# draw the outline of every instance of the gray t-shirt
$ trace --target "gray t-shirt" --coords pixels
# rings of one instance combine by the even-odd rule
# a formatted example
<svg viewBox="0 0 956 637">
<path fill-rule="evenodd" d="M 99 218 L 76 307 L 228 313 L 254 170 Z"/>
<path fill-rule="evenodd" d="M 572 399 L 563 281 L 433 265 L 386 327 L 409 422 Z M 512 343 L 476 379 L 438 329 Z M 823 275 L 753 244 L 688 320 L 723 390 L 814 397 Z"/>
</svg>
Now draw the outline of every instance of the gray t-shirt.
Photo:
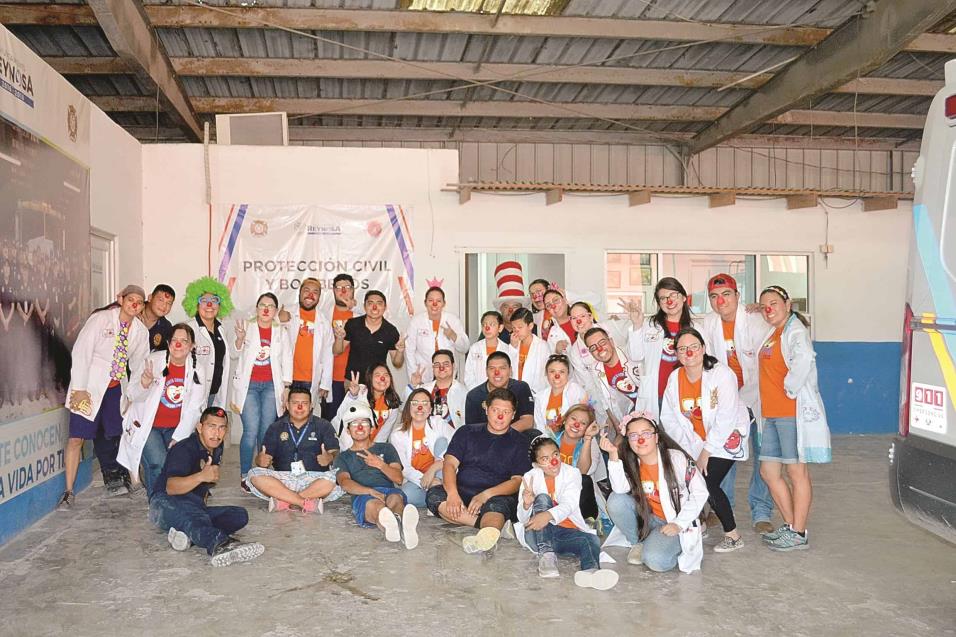
<svg viewBox="0 0 956 637">
<path fill-rule="evenodd" d="M 349 472 L 351 478 L 362 486 L 374 488 L 380 487 L 397 488 L 395 484 L 380 470 L 366 465 L 365 461 L 352 448 L 338 454 L 333 464 L 333 468 L 339 471 Z M 382 456 L 386 464 L 396 463 L 401 467 L 401 463 L 398 453 L 390 443 L 375 443 L 370 447 L 369 452 Z"/>
</svg>

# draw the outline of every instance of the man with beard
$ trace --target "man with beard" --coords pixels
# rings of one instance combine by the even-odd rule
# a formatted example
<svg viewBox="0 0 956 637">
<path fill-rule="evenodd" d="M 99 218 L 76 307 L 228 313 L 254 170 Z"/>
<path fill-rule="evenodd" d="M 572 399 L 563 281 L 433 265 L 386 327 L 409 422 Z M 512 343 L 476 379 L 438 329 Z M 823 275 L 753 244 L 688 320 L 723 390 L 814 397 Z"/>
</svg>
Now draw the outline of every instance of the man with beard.
<svg viewBox="0 0 956 637">
<path fill-rule="evenodd" d="M 279 320 L 287 330 L 289 342 L 294 342 L 292 388 L 301 388 L 309 391 L 312 397 L 312 411 L 321 413 L 321 407 L 331 394 L 332 386 L 333 359 L 332 346 L 334 339 L 331 325 L 326 318 L 317 312 L 317 308 L 321 293 L 321 285 L 318 279 L 308 278 L 302 281 L 299 292 L 299 311 L 293 314 L 283 310 L 279 313 Z"/>
<path fill-rule="evenodd" d="M 333 280 L 333 287 L 334 303 L 331 321 L 333 332 L 340 328 L 344 328 L 345 323 L 356 315 L 354 309 L 356 305 L 354 279 L 347 273 L 338 273 Z M 336 415 L 345 395 L 346 379 L 346 371 L 349 355 L 349 347 L 345 346 L 342 354 L 334 354 L 333 358 L 331 395 L 327 402 L 322 404 L 322 417 L 330 422 Z"/>
</svg>

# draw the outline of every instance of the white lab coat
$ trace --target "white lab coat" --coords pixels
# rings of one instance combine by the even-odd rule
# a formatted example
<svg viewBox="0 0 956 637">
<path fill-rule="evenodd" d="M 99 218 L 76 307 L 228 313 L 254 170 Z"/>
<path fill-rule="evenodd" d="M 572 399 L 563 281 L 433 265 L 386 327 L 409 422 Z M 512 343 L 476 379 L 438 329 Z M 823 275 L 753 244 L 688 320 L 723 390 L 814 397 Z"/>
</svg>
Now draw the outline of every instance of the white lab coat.
<svg viewBox="0 0 956 637">
<path fill-rule="evenodd" d="M 589 380 L 588 388 L 592 391 L 591 398 L 597 401 L 596 411 L 602 416 L 608 410 L 619 423 L 628 414 L 635 410 L 637 403 L 637 399 L 633 400 L 608 384 L 604 364 L 591 357 L 587 368 Z M 617 355 L 628 381 L 638 392 L 642 383 L 641 365 L 629 359 L 625 352 L 620 348 L 616 348 Z"/>
<path fill-rule="evenodd" d="M 703 371 L 701 382 L 701 414 L 706 435 L 705 442 L 694 431 L 692 422 L 682 413 L 679 394 L 679 375 L 685 372 L 680 367 L 672 373 L 668 381 L 661 409 L 660 420 L 665 432 L 693 458 L 698 458 L 702 450 L 706 448 L 712 457 L 741 461 L 748 459 L 749 447 L 747 440 L 750 429 L 750 418 L 746 406 L 739 398 L 736 375 L 724 364 L 717 362 L 712 369 Z"/>
<path fill-rule="evenodd" d="M 465 424 L 465 404 L 467 397 L 468 389 L 460 381 L 454 380 L 448 390 L 447 399 L 448 406 L 451 413 L 452 423 L 455 429 L 459 428 Z M 419 386 L 432 394 L 437 381 L 433 380 Z M 407 384 L 403 397 L 403 401 L 407 401 L 408 397 L 415 388 Z"/>
<path fill-rule="evenodd" d="M 400 427 L 395 427 L 388 440 L 396 450 L 400 459 L 403 468 L 402 472 L 405 480 L 420 486 L 423 473 L 412 466 L 412 430 L 411 425 L 408 430 L 402 431 Z M 450 443 L 454 431 L 443 418 L 436 416 L 431 416 L 426 423 L 424 439 L 424 445 L 435 455 L 435 443 L 440 439 L 444 438 L 446 443 Z M 441 457 L 436 455 L 436 460 Z"/>
<path fill-rule="evenodd" d="M 590 451 L 591 463 L 586 475 L 591 476 L 595 498 L 599 511 L 606 516 L 606 499 L 597 482 L 604 480 L 608 477 L 606 464 L 602 455 L 599 445 L 599 439 L 596 437 L 591 440 Z M 556 437 L 556 441 L 559 445 L 563 436 L 567 432 L 563 432 Z M 575 461 L 571 466 L 578 467 Z"/>
<path fill-rule="evenodd" d="M 658 382 L 661 355 L 663 350 L 664 334 L 663 328 L 652 322 L 652 317 L 647 317 L 639 328 L 632 325 L 629 335 L 628 350 L 630 360 L 642 363 L 643 373 L 641 380 L 640 394 L 637 404 L 638 408 L 653 415 L 655 419 L 659 417 Z M 701 324 L 699 320 L 694 318 L 691 323 L 694 328 L 701 330 Z"/>
<path fill-rule="evenodd" d="M 485 339 L 480 339 L 470 346 L 464 365 L 463 382 L 465 386 L 469 390 L 487 381 L 487 375 L 486 366 L 488 357 Z M 512 351 L 510 346 L 499 338 L 496 347 L 496 351 L 500 351 L 506 353 L 511 358 Z M 512 370 L 516 369 L 517 361 L 513 358 L 511 361 Z"/>
<path fill-rule="evenodd" d="M 124 418 L 123 429 L 116 460 L 129 470 L 134 481 L 138 482 L 139 467 L 143 450 L 152 428 L 158 407 L 164 391 L 165 379 L 162 375 L 162 371 L 166 366 L 166 351 L 158 351 L 149 355 L 148 360 L 152 362 L 154 379 L 148 388 L 144 388 L 140 381 L 145 365 L 145 360 L 137 367 L 132 370 L 131 379 L 126 388 L 126 397 L 130 403 Z M 196 374 L 200 384 L 194 382 L 192 357 L 188 356 L 186 360 L 179 422 L 173 433 L 173 440 L 178 442 L 192 435 L 201 414 L 206 405 L 206 384 L 202 368 L 197 364 Z"/>
<path fill-rule="evenodd" d="M 557 525 L 566 520 L 570 520 L 580 532 L 596 535 L 595 531 L 588 526 L 583 518 L 580 508 L 580 497 L 582 486 L 581 472 L 575 467 L 561 463 L 559 472 L 555 477 L 554 505 L 548 512 L 554 520 L 550 524 Z M 538 467 L 534 467 L 524 475 L 519 488 L 517 514 L 518 522 L 515 526 L 515 535 L 521 545 L 536 553 L 536 548 L 528 545 L 525 539 L 525 525 L 532 516 L 532 508 L 525 508 L 523 498 L 526 483 L 529 484 L 535 496 L 548 493 L 544 471 Z"/>
<path fill-rule="evenodd" d="M 286 330 L 277 322 L 273 322 L 270 347 L 270 361 L 277 413 L 281 415 L 285 412 L 283 397 L 285 386 L 291 383 L 293 352 L 288 340 Z M 259 352 L 259 334 L 257 321 L 247 321 L 245 340 L 242 347 L 238 348 L 238 358 L 233 377 L 231 401 L 241 412 L 248 392 L 253 366 Z"/>
<path fill-rule="evenodd" d="M 808 330 L 795 316 L 791 316 L 785 326 L 781 345 L 783 357 L 789 370 L 784 380 L 784 388 L 788 397 L 796 399 L 797 446 L 799 462 L 811 463 L 829 463 L 832 458 L 830 435 L 824 405 L 819 391 L 815 355 Z M 759 431 L 761 436 L 763 431 L 763 417 L 758 417 Z M 759 403 L 754 413 L 761 415 Z"/>
<path fill-rule="evenodd" d="M 114 307 L 91 314 L 78 335 L 72 350 L 71 379 L 67 393 L 65 405 L 67 409 L 91 421 L 95 419 L 109 384 L 116 336 L 120 329 L 120 307 Z M 143 322 L 135 318 L 130 321 L 127 352 L 129 369 L 134 369 L 142 364 L 149 352 L 149 342 L 148 331 Z M 72 392 L 86 390 L 90 396 L 90 413 L 70 409 L 70 397 Z M 127 382 L 126 370 L 123 370 L 121 381 L 124 390 Z"/>
<path fill-rule="evenodd" d="M 669 485 L 664 474 L 663 466 L 658 451 L 658 489 L 661 496 L 661 503 L 666 522 L 676 524 L 681 530 L 679 537 L 682 551 L 678 558 L 678 568 L 683 572 L 688 574 L 700 569 L 703 552 L 702 534 L 697 519 L 709 496 L 705 480 L 695 464 L 688 470 L 689 463 L 683 452 L 673 449 L 669 451 L 677 483 L 678 495 L 681 511 L 677 514 L 671 501 Z M 631 485 L 624 470 L 623 461 L 608 461 L 609 479 L 614 493 L 631 495 Z"/>
<path fill-rule="evenodd" d="M 375 412 L 370 405 L 368 398 L 368 390 L 364 385 L 360 385 L 358 396 L 353 396 L 347 390 L 343 400 L 332 422 L 333 428 L 337 431 L 340 444 L 340 452 L 349 449 L 352 445 L 353 441 L 348 431 L 342 420 L 351 406 L 358 403 L 362 403 L 372 411 L 374 417 Z M 390 435 L 400 422 L 402 410 L 402 404 L 390 410 L 383 425 L 377 433 L 373 442 L 388 442 Z"/>
<path fill-rule="evenodd" d="M 536 429 L 552 437 L 556 434 L 549 424 L 564 415 L 568 409 L 574 405 L 588 402 L 588 396 L 584 389 L 577 383 L 573 381 L 569 381 L 562 392 L 562 400 L 561 413 L 557 414 L 547 413 L 547 407 L 552 391 L 550 385 L 545 389 L 538 392 L 534 395 L 534 424 Z"/>
<path fill-rule="evenodd" d="M 549 387 L 546 376 L 545 366 L 551 353 L 545 341 L 536 335 L 532 335 L 532 340 L 524 366 L 520 369 L 519 360 L 519 348 L 514 340 L 510 348 L 510 353 L 513 364 L 512 371 L 512 378 L 526 382 L 530 387 L 533 394 Z"/>
<path fill-rule="evenodd" d="M 204 384 L 207 403 L 208 403 L 215 366 L 215 350 L 213 338 L 205 326 L 194 317 L 186 323 L 194 330 L 195 342 L 194 349 L 196 353 L 197 367 L 203 371 Z M 225 324 L 220 323 L 220 330 L 225 346 L 225 353 L 222 364 L 222 373 L 219 390 L 216 395 L 212 397 L 211 405 L 225 408 L 228 404 L 227 399 L 228 388 L 230 383 L 231 357 L 234 352 L 234 334 L 231 339 L 225 328 Z"/>
<path fill-rule="evenodd" d="M 320 414 L 322 406 L 318 395 L 320 390 L 327 390 L 326 402 L 331 402 L 333 362 L 332 348 L 334 341 L 334 336 L 329 319 L 322 315 L 317 310 L 315 315 L 312 354 L 312 370 L 311 387 L 313 414 Z M 294 358 L 294 353 L 300 328 L 302 324 L 301 316 L 299 311 L 293 311 L 289 321 L 283 325 L 287 333 L 287 338 Z M 290 374 L 293 372 L 290 366 Z"/>
<path fill-rule="evenodd" d="M 546 341 L 552 354 L 556 353 L 558 344 L 565 341 L 570 346 L 572 341 L 565 332 L 557 321 L 558 320 L 553 320 L 552 328 L 550 330 Z"/>
<path fill-rule="evenodd" d="M 759 383 L 757 352 L 766 337 L 772 330 L 760 313 L 747 313 L 743 305 L 739 305 L 736 314 L 733 341 L 738 361 L 741 366 L 744 384 L 739 390 L 740 396 L 747 407 L 753 408 L 758 401 Z M 724 338 L 721 316 L 714 311 L 703 316 L 701 320 L 701 333 L 705 340 L 706 351 L 726 366 L 728 357 L 727 343 Z"/>
<path fill-rule="evenodd" d="M 433 379 L 432 364 L 431 357 L 437 349 L 447 349 L 462 355 L 466 354 L 469 350 L 469 340 L 465 329 L 460 319 L 456 315 L 446 312 L 442 312 L 437 337 L 438 348 L 435 347 L 436 336 L 432 328 L 432 322 L 426 313 L 417 314 L 410 320 L 406 333 L 406 367 L 410 374 L 421 368 L 423 381 L 429 381 Z M 444 328 L 447 324 L 456 333 L 457 337 L 454 343 L 444 335 Z"/>
</svg>

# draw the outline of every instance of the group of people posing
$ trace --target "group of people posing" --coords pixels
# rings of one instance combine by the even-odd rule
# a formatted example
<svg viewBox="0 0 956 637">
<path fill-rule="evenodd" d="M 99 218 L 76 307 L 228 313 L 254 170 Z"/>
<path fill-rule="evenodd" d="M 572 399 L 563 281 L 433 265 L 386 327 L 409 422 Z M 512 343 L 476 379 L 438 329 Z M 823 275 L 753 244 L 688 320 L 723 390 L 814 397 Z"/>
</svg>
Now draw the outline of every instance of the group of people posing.
<svg viewBox="0 0 956 637">
<path fill-rule="evenodd" d="M 318 279 L 301 280 L 298 308 L 288 313 L 271 292 L 258 297 L 254 317 L 223 324 L 233 309 L 228 288 L 209 276 L 189 283 L 182 305 L 191 320 L 173 326 L 165 319 L 176 297 L 172 287 L 160 284 L 148 297 L 138 285 L 126 286 L 116 303 L 92 314 L 75 343 L 67 406 L 71 413 L 65 490 L 58 508 L 69 511 L 82 442 L 92 438 L 109 495 L 125 493 L 142 479 L 151 517 L 177 551 L 195 545 L 206 550 L 215 566 L 251 559 L 264 552 L 262 545 L 233 537 L 249 520 L 245 508 L 207 505 L 210 488 L 216 483 L 231 410 L 241 420 L 240 467 L 242 489 L 268 502 L 269 511 L 323 512 L 326 503 L 349 495 L 355 522 L 411 549 L 418 545 L 420 508 L 449 522 L 475 528 L 461 543 L 467 553 L 493 553 L 503 533 L 536 554 L 540 577 L 559 577 L 557 556 L 570 554 L 581 562 L 574 583 L 603 591 L 616 585 L 618 572 L 601 568 L 601 544 L 628 546 L 627 561 L 657 571 L 700 569 L 706 527 L 719 524 L 724 535 L 713 551 L 726 554 L 745 546 L 733 512 L 736 466 L 753 455 L 755 464 L 748 490 L 752 526 L 772 551 L 807 549 L 812 490 L 808 463 L 830 462 L 830 441 L 807 324 L 783 287 L 768 286 L 753 305 L 742 304 L 734 277 L 717 273 L 706 285 L 713 313 L 693 317 L 684 287 L 675 278 L 662 278 L 654 288 L 656 313 L 645 317 L 641 303 L 621 300 L 627 320 L 599 321 L 593 308 L 543 280 L 533 280 L 526 296 L 520 274 L 500 277 L 496 308 L 482 314 L 480 339 L 471 344 L 460 318 L 445 310 L 444 290 L 432 286 L 424 295 L 425 311 L 412 317 L 404 334 L 385 318 L 388 301 L 380 291 L 367 290 L 359 307 L 352 277 L 343 273 L 333 279 L 334 310 L 326 317 L 318 309 L 322 288 Z M 397 387 L 391 370 L 404 367 L 410 382 Z M 774 506 L 783 522 L 775 528 L 771 521 Z"/>
</svg>

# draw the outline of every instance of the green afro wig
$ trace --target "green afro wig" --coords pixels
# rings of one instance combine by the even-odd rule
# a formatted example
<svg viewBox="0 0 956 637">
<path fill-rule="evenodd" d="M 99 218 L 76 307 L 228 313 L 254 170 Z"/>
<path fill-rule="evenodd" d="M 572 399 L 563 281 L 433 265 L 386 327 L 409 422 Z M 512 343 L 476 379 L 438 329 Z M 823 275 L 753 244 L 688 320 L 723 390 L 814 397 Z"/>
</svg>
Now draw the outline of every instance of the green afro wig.
<svg viewBox="0 0 956 637">
<path fill-rule="evenodd" d="M 230 290 L 222 283 L 213 277 L 205 276 L 189 283 L 182 301 L 182 306 L 188 317 L 196 316 L 199 298 L 205 294 L 214 294 L 220 298 L 220 309 L 218 317 L 220 320 L 228 317 L 234 308 L 231 298 Z"/>
</svg>

